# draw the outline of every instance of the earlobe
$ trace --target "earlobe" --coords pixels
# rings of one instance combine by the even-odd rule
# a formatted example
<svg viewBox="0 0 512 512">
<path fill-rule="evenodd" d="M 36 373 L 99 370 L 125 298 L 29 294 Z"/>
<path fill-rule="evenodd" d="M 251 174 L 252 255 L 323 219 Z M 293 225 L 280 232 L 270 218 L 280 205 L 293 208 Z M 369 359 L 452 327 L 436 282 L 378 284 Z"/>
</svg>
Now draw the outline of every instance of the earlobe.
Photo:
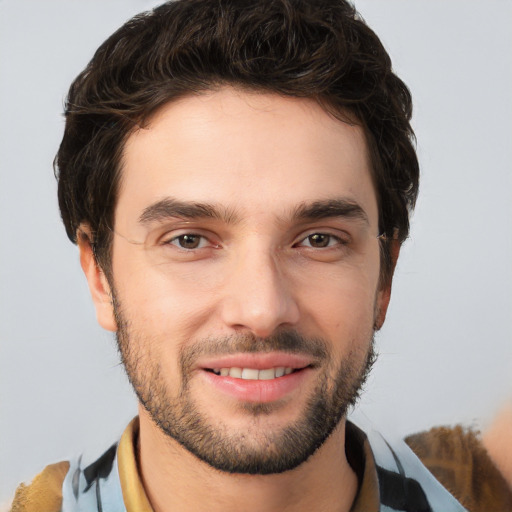
<svg viewBox="0 0 512 512">
<path fill-rule="evenodd" d="M 391 296 L 392 282 L 394 273 L 400 250 L 400 243 L 396 238 L 390 241 L 391 268 L 385 283 L 383 283 L 377 297 L 375 317 L 374 330 L 380 330 L 384 323 Z"/>
<path fill-rule="evenodd" d="M 104 273 L 97 263 L 91 243 L 91 235 L 88 226 L 81 225 L 77 234 L 77 239 L 80 255 L 80 261 L 82 269 L 86 277 L 95 308 L 98 322 L 104 329 L 114 332 L 118 331 L 115 318 L 111 290 L 107 279 Z"/>
</svg>

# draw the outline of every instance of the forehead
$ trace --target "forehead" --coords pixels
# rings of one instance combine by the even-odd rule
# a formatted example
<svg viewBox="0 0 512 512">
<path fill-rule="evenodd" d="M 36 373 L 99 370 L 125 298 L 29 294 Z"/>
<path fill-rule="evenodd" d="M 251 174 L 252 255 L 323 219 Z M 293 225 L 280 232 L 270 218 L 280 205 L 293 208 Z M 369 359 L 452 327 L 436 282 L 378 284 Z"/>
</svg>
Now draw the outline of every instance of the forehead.
<svg viewBox="0 0 512 512">
<path fill-rule="evenodd" d="M 285 97 L 274 94 L 244 92 L 230 88 L 224 88 L 217 91 L 183 98 L 162 107 L 147 126 L 131 134 L 126 142 L 123 155 L 121 183 L 116 211 L 116 227 L 131 227 L 148 206 L 167 197 L 184 201 L 222 205 L 243 215 L 282 214 L 302 204 L 342 197 L 360 204 L 372 222 L 377 220 L 377 206 L 364 134 L 359 126 L 347 124 L 332 117 L 313 100 Z"/>
</svg>

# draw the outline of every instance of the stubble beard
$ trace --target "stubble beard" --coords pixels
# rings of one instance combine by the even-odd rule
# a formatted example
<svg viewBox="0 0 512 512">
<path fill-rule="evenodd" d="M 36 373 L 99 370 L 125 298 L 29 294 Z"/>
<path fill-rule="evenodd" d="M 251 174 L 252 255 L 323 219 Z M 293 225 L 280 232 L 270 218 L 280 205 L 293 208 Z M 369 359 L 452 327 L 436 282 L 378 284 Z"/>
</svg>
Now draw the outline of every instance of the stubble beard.
<svg viewBox="0 0 512 512">
<path fill-rule="evenodd" d="M 177 396 L 172 396 L 164 378 L 165 373 L 156 357 L 146 350 L 153 344 L 131 329 L 119 303 L 114 296 L 114 308 L 118 328 L 117 335 L 118 346 L 127 375 L 139 400 L 161 431 L 211 467 L 229 473 L 261 475 L 281 473 L 295 468 L 307 460 L 324 443 L 357 400 L 375 359 L 373 332 L 359 347 L 368 347 L 363 358 L 360 352 L 353 351 L 335 367 L 328 344 L 322 339 L 305 338 L 293 330 L 283 331 L 265 339 L 259 339 L 251 335 L 238 335 L 225 338 L 206 339 L 186 345 L 180 350 L 179 362 L 181 387 Z M 311 355 L 318 362 L 319 374 L 316 385 L 307 400 L 300 417 L 288 425 L 274 429 L 261 426 L 260 420 L 272 414 L 279 404 L 241 403 L 240 408 L 251 420 L 250 426 L 242 431 L 234 431 L 219 419 L 215 424 L 199 409 L 190 391 L 191 369 L 198 356 L 251 352 L 263 352 L 278 351 Z"/>
</svg>

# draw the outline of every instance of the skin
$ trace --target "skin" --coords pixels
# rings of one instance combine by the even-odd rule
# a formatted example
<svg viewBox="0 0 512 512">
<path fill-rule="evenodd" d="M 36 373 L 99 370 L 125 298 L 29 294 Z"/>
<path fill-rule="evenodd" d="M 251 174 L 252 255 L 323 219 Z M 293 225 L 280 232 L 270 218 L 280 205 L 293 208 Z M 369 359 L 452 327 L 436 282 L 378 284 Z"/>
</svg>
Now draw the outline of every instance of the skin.
<svg viewBox="0 0 512 512">
<path fill-rule="evenodd" d="M 509 403 L 501 409 L 492 422 L 490 426 L 483 435 L 482 441 L 490 456 L 512 489 L 512 404 Z"/>
<path fill-rule="evenodd" d="M 292 329 L 307 337 L 319 337 L 325 340 L 336 365 L 351 357 L 362 368 L 374 330 L 383 325 L 390 296 L 391 282 L 380 285 L 377 199 L 371 177 L 363 130 L 332 118 L 312 100 L 224 89 L 182 99 L 162 107 L 148 126 L 133 133 L 127 140 L 124 152 L 121 187 L 116 208 L 112 263 L 113 283 L 140 360 L 157 362 L 168 395 L 176 399 L 181 385 L 179 353 L 187 345 L 207 338 L 249 334 L 263 340 L 284 329 Z M 349 510 L 357 489 L 357 479 L 344 455 L 345 419 L 312 456 L 294 470 L 272 475 L 240 475 L 218 471 L 194 456 L 158 428 L 144 407 L 140 406 L 139 466 L 145 488 L 154 510 L 267 510 Z M 270 413 L 256 416 L 240 406 L 240 400 L 209 385 L 200 369 L 190 374 L 189 395 L 208 423 L 231 432 L 250 432 L 252 447 L 263 447 L 264 434 L 285 428 L 300 417 L 324 368 L 313 368 L 292 391 L 270 405 Z M 88 280 L 100 325 L 111 331 L 117 331 L 110 286 L 95 261 L 88 241 L 80 240 L 81 263 Z M 141 216 L 152 205 L 167 198 L 192 203 L 206 203 L 227 214 L 217 218 L 187 219 L 165 218 L 141 222 Z M 303 205 L 340 198 L 358 206 L 364 215 L 354 218 L 341 216 L 318 219 L 298 219 L 292 214 Z M 201 235 L 199 247 L 190 250 L 179 246 L 185 233 Z M 314 233 L 328 235 L 326 247 L 317 247 Z"/>
</svg>

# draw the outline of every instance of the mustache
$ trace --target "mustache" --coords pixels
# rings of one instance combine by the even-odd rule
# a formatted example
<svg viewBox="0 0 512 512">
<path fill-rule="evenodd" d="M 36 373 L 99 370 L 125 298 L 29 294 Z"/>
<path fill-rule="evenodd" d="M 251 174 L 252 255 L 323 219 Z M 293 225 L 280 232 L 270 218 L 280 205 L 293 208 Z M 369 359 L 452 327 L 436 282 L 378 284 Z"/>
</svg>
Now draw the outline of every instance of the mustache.
<svg viewBox="0 0 512 512">
<path fill-rule="evenodd" d="M 182 368 L 190 368 L 199 357 L 208 356 L 219 356 L 243 353 L 266 353 L 278 351 L 296 354 L 306 354 L 318 361 L 327 359 L 330 354 L 327 343 L 322 338 L 310 338 L 303 336 L 295 330 L 287 330 L 278 332 L 266 338 L 260 338 L 250 333 L 242 334 L 236 334 L 220 338 L 208 338 L 186 345 L 183 349 L 180 357 Z"/>
</svg>

